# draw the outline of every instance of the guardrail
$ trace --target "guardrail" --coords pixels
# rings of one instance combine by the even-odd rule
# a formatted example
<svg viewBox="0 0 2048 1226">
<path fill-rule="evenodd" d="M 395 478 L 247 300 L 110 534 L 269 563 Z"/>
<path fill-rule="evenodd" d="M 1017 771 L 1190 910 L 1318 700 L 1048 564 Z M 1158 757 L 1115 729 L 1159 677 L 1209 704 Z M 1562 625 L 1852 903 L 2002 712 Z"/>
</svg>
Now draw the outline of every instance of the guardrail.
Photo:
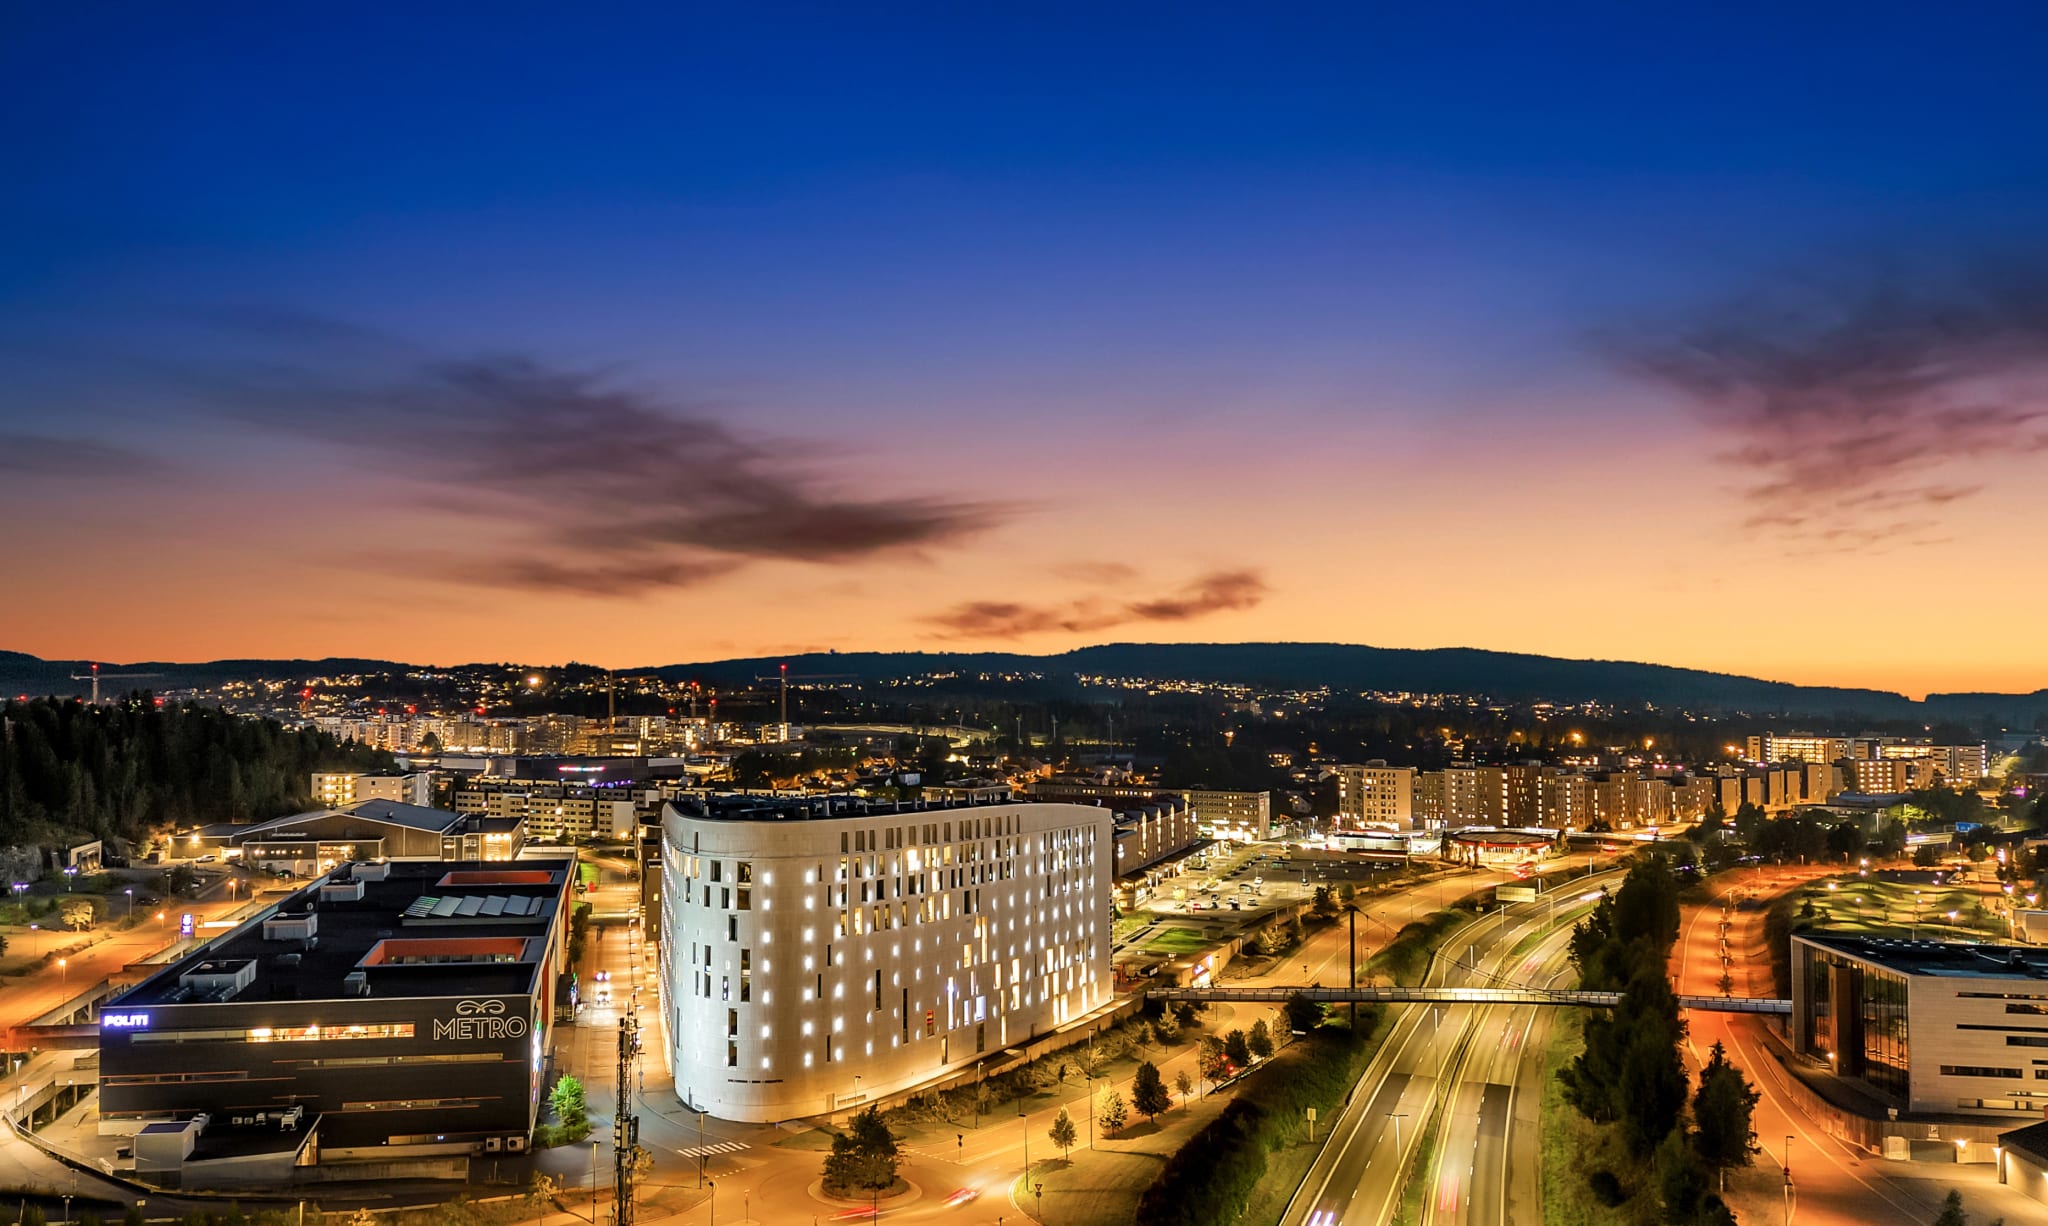
<svg viewBox="0 0 2048 1226">
<path fill-rule="evenodd" d="M 1262 987 L 1162 988 L 1147 990 L 1146 997 L 1161 1000 L 1280 1002 L 1299 994 L 1318 1003 L 1410 1003 L 1417 1002 L 1596 1007 L 1615 1007 L 1623 994 L 1609 991 L 1457 987 L 1417 987 L 1373 986 L 1354 989 L 1344 988 L 1268 986 Z M 1760 1014 L 1790 1014 L 1791 1002 L 1786 999 L 1682 996 L 1677 998 L 1680 1009 Z"/>
</svg>

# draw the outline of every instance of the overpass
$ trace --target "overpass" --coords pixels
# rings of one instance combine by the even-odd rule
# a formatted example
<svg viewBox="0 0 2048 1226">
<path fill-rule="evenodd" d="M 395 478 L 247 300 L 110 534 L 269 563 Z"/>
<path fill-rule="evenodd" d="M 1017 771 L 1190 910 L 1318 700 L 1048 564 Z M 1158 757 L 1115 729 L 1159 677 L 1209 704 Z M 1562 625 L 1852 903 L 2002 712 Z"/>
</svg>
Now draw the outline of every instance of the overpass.
<svg viewBox="0 0 2048 1226">
<path fill-rule="evenodd" d="M 1297 993 L 1318 1003 L 1441 1003 L 1613 1007 L 1621 1001 L 1621 992 L 1524 988 L 1433 987 L 1378 986 L 1355 988 L 1295 987 L 1257 987 L 1161 988 L 1147 990 L 1148 999 L 1178 1001 L 1283 1002 Z M 1784 999 L 1678 995 L 1678 1008 L 1718 1012 L 1790 1015 L 1791 1001 Z"/>
</svg>

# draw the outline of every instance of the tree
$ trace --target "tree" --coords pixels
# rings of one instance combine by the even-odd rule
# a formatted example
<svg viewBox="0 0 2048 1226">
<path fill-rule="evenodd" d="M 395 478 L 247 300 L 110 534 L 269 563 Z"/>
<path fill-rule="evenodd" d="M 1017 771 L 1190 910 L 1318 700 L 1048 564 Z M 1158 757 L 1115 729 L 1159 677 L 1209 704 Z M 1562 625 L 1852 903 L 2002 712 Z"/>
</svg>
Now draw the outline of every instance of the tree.
<svg viewBox="0 0 2048 1226">
<path fill-rule="evenodd" d="M 1692 1106 L 1695 1124 L 1694 1146 L 1706 1168 L 1725 1178 L 1727 1168 L 1749 1164 L 1756 1149 L 1752 1120 L 1753 1111 L 1760 1094 L 1748 1083 L 1741 1070 L 1728 1061 L 1723 1045 L 1717 1041 L 1710 1050 L 1710 1059 L 1702 1070 Z"/>
<path fill-rule="evenodd" d="M 1181 1025 L 1174 1011 L 1170 1009 L 1162 1009 L 1159 1016 L 1153 1021 L 1153 1031 L 1159 1043 L 1163 1045 L 1172 1044 L 1179 1040 L 1181 1032 Z"/>
<path fill-rule="evenodd" d="M 1201 1040 L 1198 1056 L 1198 1066 L 1201 1076 L 1211 1082 L 1218 1082 L 1229 1072 L 1230 1062 L 1222 1042 L 1212 1036 L 1204 1036 Z"/>
<path fill-rule="evenodd" d="M 1924 868 L 1930 868 L 1935 866 L 1939 863 L 1940 855 L 1935 845 L 1928 843 L 1924 843 L 1915 848 L 1912 858 L 1913 865 Z"/>
<path fill-rule="evenodd" d="M 1112 1088 L 1106 1088 L 1099 1100 L 1098 1111 L 1098 1123 L 1107 1135 L 1113 1136 L 1122 1130 L 1128 1122 L 1127 1106 L 1120 1093 Z"/>
<path fill-rule="evenodd" d="M 1313 896 L 1313 913 L 1319 918 L 1327 919 L 1335 916 L 1338 912 L 1338 903 L 1327 886 L 1317 886 Z"/>
<path fill-rule="evenodd" d="M 1132 1104 L 1138 1112 L 1153 1120 L 1170 1108 L 1172 1099 L 1156 1066 L 1148 1061 L 1138 1066 L 1133 1079 Z"/>
<path fill-rule="evenodd" d="M 1269 1057 L 1273 1054 L 1275 1047 L 1265 1019 L 1255 1021 L 1247 1037 L 1247 1044 L 1251 1054 L 1261 1059 Z"/>
<path fill-rule="evenodd" d="M 560 1190 L 557 1184 L 547 1173 L 535 1171 L 529 1189 L 529 1199 L 537 1206 L 544 1206 L 551 1203 Z"/>
<path fill-rule="evenodd" d="M 1967 1217 L 1963 1208 L 1963 1197 L 1958 1189 L 1950 1189 L 1943 1202 L 1943 1207 L 1933 1222 L 1933 1226 L 1966 1226 Z"/>
<path fill-rule="evenodd" d="M 96 918 L 95 900 L 88 898 L 76 898 L 64 902 L 61 907 L 62 920 L 65 926 L 75 931 L 83 931 L 92 928 Z"/>
<path fill-rule="evenodd" d="M 1248 1037 L 1242 1029 L 1233 1029 L 1227 1033 L 1223 1041 L 1225 1054 L 1231 1063 L 1239 1069 L 1248 1067 L 1252 1059 Z"/>
<path fill-rule="evenodd" d="M 1186 1105 L 1192 1098 L 1195 1088 L 1194 1080 L 1185 1069 L 1176 1072 L 1175 1087 L 1182 1101 L 1185 1110 Z"/>
<path fill-rule="evenodd" d="M 587 1107 L 584 1089 L 578 1079 L 569 1075 L 562 1075 L 556 1082 L 549 1092 L 549 1101 L 561 1123 L 569 1125 L 586 1117 Z"/>
<path fill-rule="evenodd" d="M 899 1149 L 877 1106 L 871 1106 L 853 1117 L 846 1132 L 835 1137 L 824 1163 L 824 1182 L 829 1189 L 839 1192 L 884 1190 L 894 1184 L 901 1159 Z"/>
<path fill-rule="evenodd" d="M 1054 1145 L 1066 1156 L 1077 1142 L 1078 1136 L 1076 1127 L 1066 1109 L 1062 1106 L 1049 1130 L 1049 1136 Z"/>
<path fill-rule="evenodd" d="M 1303 992 L 1297 991 L 1289 995 L 1284 1003 L 1283 1011 L 1289 1031 L 1299 1033 L 1308 1033 L 1322 1025 L 1326 1014 L 1326 1006 L 1309 998 Z"/>
</svg>

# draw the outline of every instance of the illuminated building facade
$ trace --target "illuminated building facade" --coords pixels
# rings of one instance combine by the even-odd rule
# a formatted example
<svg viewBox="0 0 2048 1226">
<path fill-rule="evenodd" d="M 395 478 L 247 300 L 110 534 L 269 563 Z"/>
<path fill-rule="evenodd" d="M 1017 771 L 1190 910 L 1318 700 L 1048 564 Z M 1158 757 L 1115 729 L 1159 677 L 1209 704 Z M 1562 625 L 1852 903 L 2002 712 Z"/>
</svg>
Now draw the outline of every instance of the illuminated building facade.
<svg viewBox="0 0 2048 1226">
<path fill-rule="evenodd" d="M 1112 810 L 1102 807 L 1032 802 L 936 807 L 825 797 L 717 797 L 671 803 L 664 809 L 660 933 L 661 996 L 676 1094 L 688 1105 L 725 1119 L 764 1123 L 831 1112 L 973 1069 L 976 1062 L 1073 1021 L 1111 1001 Z"/>
</svg>

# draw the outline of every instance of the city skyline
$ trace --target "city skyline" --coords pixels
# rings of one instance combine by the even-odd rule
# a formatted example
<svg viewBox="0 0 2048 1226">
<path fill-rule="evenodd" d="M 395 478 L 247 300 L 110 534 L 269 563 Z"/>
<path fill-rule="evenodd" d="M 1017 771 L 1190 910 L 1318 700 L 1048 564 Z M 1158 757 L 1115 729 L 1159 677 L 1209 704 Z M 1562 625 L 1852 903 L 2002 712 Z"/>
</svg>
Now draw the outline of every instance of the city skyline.
<svg viewBox="0 0 2048 1226">
<path fill-rule="evenodd" d="M 0 649 L 108 660 L 355 656 L 425 661 L 576 659 L 615 665 L 831 650 L 1059 650 L 1102 641 L 1330 641 L 1632 660 L 1906 693 L 2048 687 L 2048 648 L 2013 632 L 2048 583 L 2023 557 L 2048 430 L 2048 263 L 2024 221 L 2048 202 L 2048 165 L 2027 130 L 2048 92 L 2031 62 L 2042 18 L 2019 5 L 1934 21 L 1909 12 L 1785 15 L 1763 43 L 1742 19 L 1503 15 L 1476 33 L 1423 17 L 1101 19 L 646 13 L 567 31 L 541 13 L 484 23 L 368 12 L 346 28 L 266 9 L 204 28 L 149 10 L 33 13 L 0 50 L 18 123 L 0 141 L 21 182 L 0 204 L 0 510 L 12 527 Z"/>
</svg>

